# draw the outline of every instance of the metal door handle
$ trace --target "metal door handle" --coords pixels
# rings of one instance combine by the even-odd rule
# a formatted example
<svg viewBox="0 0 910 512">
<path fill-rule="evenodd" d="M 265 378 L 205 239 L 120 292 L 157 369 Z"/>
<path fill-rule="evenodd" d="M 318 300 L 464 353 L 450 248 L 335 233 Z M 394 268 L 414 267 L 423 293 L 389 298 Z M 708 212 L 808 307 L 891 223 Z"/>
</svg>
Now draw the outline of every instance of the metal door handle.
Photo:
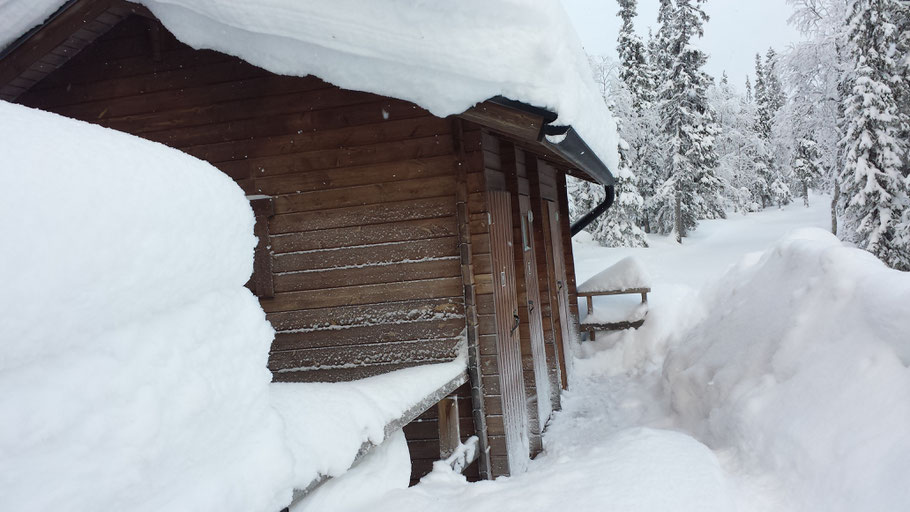
<svg viewBox="0 0 910 512">
<path fill-rule="evenodd" d="M 510 334 L 515 332 L 514 331 L 519 327 L 520 322 L 520 318 L 516 310 L 513 313 L 514 323 L 513 327 L 511 329 Z"/>
<path fill-rule="evenodd" d="M 529 313 L 534 311 L 534 302 L 531 300 L 529 300 Z"/>
<path fill-rule="evenodd" d="M 561 280 L 558 280 L 557 283 L 558 289 L 562 289 L 563 284 Z"/>
</svg>

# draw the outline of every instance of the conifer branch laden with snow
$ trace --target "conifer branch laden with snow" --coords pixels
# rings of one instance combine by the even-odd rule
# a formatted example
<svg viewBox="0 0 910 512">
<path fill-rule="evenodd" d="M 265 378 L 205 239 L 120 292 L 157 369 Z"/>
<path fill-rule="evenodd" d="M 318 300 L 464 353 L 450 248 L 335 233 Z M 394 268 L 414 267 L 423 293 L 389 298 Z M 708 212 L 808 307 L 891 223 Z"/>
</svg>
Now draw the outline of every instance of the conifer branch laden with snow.
<svg viewBox="0 0 910 512">
<path fill-rule="evenodd" d="M 841 236 L 874 254 L 887 264 L 897 269 L 910 270 L 910 235 L 907 231 L 908 179 L 903 173 L 909 142 L 899 137 L 905 126 L 907 113 L 900 110 L 895 85 L 899 90 L 906 74 L 903 56 L 896 54 L 902 27 L 906 27 L 906 7 L 895 0 L 853 0 L 848 21 L 848 51 L 854 67 L 844 76 L 843 83 L 847 93 L 844 104 L 845 136 L 843 143 L 845 162 L 840 174 L 840 188 Z"/>
</svg>

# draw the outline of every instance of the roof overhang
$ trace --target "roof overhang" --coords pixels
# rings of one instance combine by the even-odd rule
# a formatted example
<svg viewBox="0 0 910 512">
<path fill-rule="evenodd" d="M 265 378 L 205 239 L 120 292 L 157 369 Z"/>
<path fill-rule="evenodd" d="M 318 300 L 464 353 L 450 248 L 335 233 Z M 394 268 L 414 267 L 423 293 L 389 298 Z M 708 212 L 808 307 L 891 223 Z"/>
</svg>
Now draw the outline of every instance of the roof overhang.
<svg viewBox="0 0 910 512">
<path fill-rule="evenodd" d="M 506 98 L 498 95 L 462 113 L 461 117 L 523 141 L 534 143 L 545 153 L 552 154 L 568 166 L 581 172 L 589 179 L 608 187 L 613 187 L 615 180 L 612 173 L 572 126 L 554 124 L 558 117 L 556 113 L 549 110 Z"/>
</svg>

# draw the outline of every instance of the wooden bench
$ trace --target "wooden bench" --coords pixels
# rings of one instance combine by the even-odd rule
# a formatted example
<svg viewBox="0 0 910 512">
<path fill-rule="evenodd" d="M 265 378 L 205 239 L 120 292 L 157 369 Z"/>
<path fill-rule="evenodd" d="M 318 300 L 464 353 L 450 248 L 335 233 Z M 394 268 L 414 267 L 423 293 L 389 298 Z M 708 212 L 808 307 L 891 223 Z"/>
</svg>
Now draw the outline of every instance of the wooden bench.
<svg viewBox="0 0 910 512">
<path fill-rule="evenodd" d="M 632 319 L 624 321 L 604 323 L 594 322 L 581 322 L 580 326 L 582 330 L 588 332 L 588 340 L 595 341 L 595 331 L 599 330 L 601 331 L 622 330 L 632 328 L 636 329 L 642 326 L 644 322 L 644 316 L 648 313 L 645 311 L 641 319 Z M 587 302 L 587 312 L 590 317 L 593 312 L 593 296 L 606 296 L 628 294 L 641 294 L 642 304 L 647 304 L 647 294 L 652 290 L 648 287 L 617 290 L 596 291 L 588 292 L 578 292 L 578 297 L 585 297 Z"/>
</svg>

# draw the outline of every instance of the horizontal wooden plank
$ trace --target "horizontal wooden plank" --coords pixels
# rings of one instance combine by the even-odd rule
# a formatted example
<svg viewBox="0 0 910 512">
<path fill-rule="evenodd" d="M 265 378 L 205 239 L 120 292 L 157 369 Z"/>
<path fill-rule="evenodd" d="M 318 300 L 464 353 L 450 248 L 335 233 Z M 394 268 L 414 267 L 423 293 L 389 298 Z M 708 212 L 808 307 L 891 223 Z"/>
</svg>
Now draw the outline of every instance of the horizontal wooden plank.
<svg viewBox="0 0 910 512">
<path fill-rule="evenodd" d="M 324 169 L 332 169 L 345 167 L 385 163 L 453 154 L 453 145 L 451 137 L 432 135 L 423 137 L 357 146 L 341 147 L 311 151 L 305 146 L 298 147 L 298 152 L 259 158 L 253 158 L 219 163 L 218 167 L 228 173 L 237 172 L 242 169 L 248 170 L 251 176 L 262 177 Z"/>
<path fill-rule="evenodd" d="M 326 290 L 279 293 L 273 298 L 260 300 L 260 304 L 267 313 L 273 312 L 335 307 L 352 305 L 375 304 L 400 301 L 464 296 L 461 277 L 454 277 L 421 281 L 357 286 Z"/>
<path fill-rule="evenodd" d="M 303 171 L 269 177 L 256 176 L 256 185 L 258 193 L 269 195 L 278 195 L 318 191 L 381 183 L 451 175 L 455 175 L 456 162 L 452 154 L 426 158 L 419 158 L 383 163 L 372 163 L 363 165 Z M 247 168 L 235 166 L 222 166 L 224 171 L 238 173 L 249 172 Z"/>
<path fill-rule="evenodd" d="M 278 196 L 275 198 L 276 212 L 278 214 L 346 207 L 379 203 L 421 199 L 451 194 L 454 203 L 455 175 L 415 179 L 404 181 L 373 184 L 346 188 Z"/>
<path fill-rule="evenodd" d="M 270 240 L 272 252 L 277 253 L 333 248 L 345 246 L 375 244 L 430 239 L 457 235 L 454 215 L 446 217 L 399 221 L 378 224 L 353 226 L 340 228 L 311 231 L 302 231 L 310 226 L 302 225 L 301 232 L 272 235 Z"/>
<path fill-rule="evenodd" d="M 403 262 L 416 262 L 421 260 L 445 258 L 458 256 L 457 245 L 457 237 L 452 236 L 432 239 L 389 243 L 304 251 L 277 254 L 273 256 L 273 271 L 277 273 L 346 267 L 359 267 L 383 265 L 392 265 Z"/>
<path fill-rule="evenodd" d="M 530 141 L 536 141 L 543 125 L 543 117 L 488 102 L 484 102 L 459 115 L 464 119 L 484 126 L 502 133 Z"/>
<path fill-rule="evenodd" d="M 424 363 L 416 361 L 382 365 L 360 366 L 341 368 L 324 369 L 300 371 L 287 371 L 273 374 L 273 382 L 340 382 L 357 380 L 424 364 Z"/>
<path fill-rule="evenodd" d="M 446 319 L 434 319 L 392 324 L 368 325 L 370 326 L 293 332 L 284 332 L 276 334 L 271 350 L 274 355 L 280 352 L 314 348 L 333 347 L 339 348 L 352 345 L 387 344 L 393 342 L 417 342 L 421 340 L 429 340 L 459 337 L 465 329 L 465 321 L 463 317 L 454 316 Z"/>
<path fill-rule="evenodd" d="M 322 269 L 310 271 L 283 273 L 275 274 L 272 279 L 275 292 L 281 292 L 326 289 L 370 284 L 387 283 L 460 276 L 460 260 L 453 256 L 446 259 L 439 259 L 384 265 L 336 269 L 332 270 Z"/>
<path fill-rule="evenodd" d="M 390 222 L 455 216 L 455 198 L 453 190 L 437 196 L 412 200 L 408 199 L 367 205 L 277 215 L 270 219 L 270 231 L 272 235 L 310 230 L 331 229 L 358 226 L 368 226 Z"/>
<path fill-rule="evenodd" d="M 363 102 L 359 101 L 346 105 L 337 105 L 324 108 L 305 109 L 301 110 L 292 105 L 287 111 L 243 119 L 234 119 L 221 122 L 213 121 L 203 125 L 173 128 L 167 130 L 145 133 L 143 137 L 180 148 L 196 145 L 227 141 L 234 141 L 258 137 L 311 131 L 315 129 L 322 130 L 410 118 L 427 116 L 427 112 L 409 103 L 389 98 L 380 98 Z"/>
<path fill-rule="evenodd" d="M 392 364 L 404 362 L 419 362 L 426 363 L 447 361 L 455 358 L 462 338 L 436 338 L 409 342 L 396 342 L 361 345 L 292 350 L 271 353 L 269 357 L 269 368 L 276 373 L 282 373 L 287 370 L 300 371 L 337 368 L 347 366 L 368 366 Z"/>
<path fill-rule="evenodd" d="M 70 84 L 43 91 L 38 106 L 58 110 L 74 117 L 84 117 L 107 107 L 106 117 L 115 117 L 140 114 L 156 111 L 162 104 L 172 108 L 200 105 L 210 102 L 224 101 L 329 87 L 324 83 L 268 75 L 265 71 L 237 59 L 198 64 L 194 67 L 163 71 L 150 75 L 142 75 L 112 79 L 99 79 L 92 82 L 74 85 Z"/>
<path fill-rule="evenodd" d="M 444 119 L 429 115 L 419 117 L 390 120 L 383 119 L 371 124 L 363 124 L 333 129 L 317 129 L 245 140 L 218 143 L 184 148 L 188 153 L 211 162 L 218 162 L 242 159 L 252 159 L 278 155 L 298 153 L 302 150 L 311 151 L 326 149 L 361 146 L 391 141 L 398 141 L 433 136 L 444 136 L 450 132 L 450 123 Z M 298 78 L 292 80 L 304 80 Z"/>
<path fill-rule="evenodd" d="M 336 88 L 323 89 L 217 103 L 174 109 L 164 109 L 157 112 L 119 117 L 109 117 L 102 108 L 94 116 L 100 123 L 108 127 L 135 134 L 139 134 L 190 126 L 205 126 L 215 123 L 318 109 L 324 109 L 379 100 L 378 96 L 366 93 L 348 91 Z"/>
<path fill-rule="evenodd" d="M 297 311 L 278 312 L 267 315 L 267 319 L 278 332 L 302 329 L 373 325 L 433 319 L 443 316 L 464 314 L 463 300 L 459 298 L 441 298 L 433 299 L 338 307 Z"/>
<path fill-rule="evenodd" d="M 415 421 L 410 423 L 404 428 L 404 432 L 409 444 L 413 441 L 419 440 L 438 439 L 438 421 L 433 419 L 422 421 Z M 473 435 L 474 429 L 473 419 L 470 416 L 466 417 L 460 417 L 459 422 L 459 426 L 462 440 L 466 440 L 471 435 Z M 470 403 L 466 404 L 459 403 L 459 412 L 467 405 L 470 412 Z M 438 457 L 438 451 L 436 455 Z"/>
</svg>

